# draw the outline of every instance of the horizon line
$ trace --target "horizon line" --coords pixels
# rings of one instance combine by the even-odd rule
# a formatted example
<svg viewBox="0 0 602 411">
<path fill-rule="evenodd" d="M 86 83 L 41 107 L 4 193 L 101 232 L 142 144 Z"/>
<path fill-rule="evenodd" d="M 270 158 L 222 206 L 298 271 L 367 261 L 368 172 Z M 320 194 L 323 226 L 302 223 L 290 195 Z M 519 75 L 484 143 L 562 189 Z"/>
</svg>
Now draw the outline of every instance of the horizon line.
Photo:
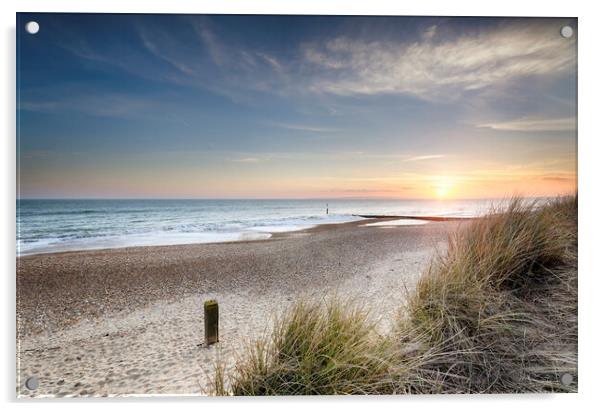
<svg viewBox="0 0 602 411">
<path fill-rule="evenodd" d="M 32 197 L 16 198 L 16 201 L 27 200 L 42 201 L 59 201 L 88 200 L 92 201 L 107 200 L 181 200 L 197 201 L 201 200 L 212 201 L 275 201 L 298 200 L 316 201 L 320 200 L 324 201 L 349 200 L 387 200 L 410 201 L 421 201 L 428 200 L 440 202 L 445 201 L 480 200 L 502 200 L 517 197 L 529 199 L 544 198 L 566 197 L 574 194 L 563 194 L 551 195 L 514 195 L 490 197 L 443 198 L 421 197 L 408 198 L 394 197 Z"/>
</svg>

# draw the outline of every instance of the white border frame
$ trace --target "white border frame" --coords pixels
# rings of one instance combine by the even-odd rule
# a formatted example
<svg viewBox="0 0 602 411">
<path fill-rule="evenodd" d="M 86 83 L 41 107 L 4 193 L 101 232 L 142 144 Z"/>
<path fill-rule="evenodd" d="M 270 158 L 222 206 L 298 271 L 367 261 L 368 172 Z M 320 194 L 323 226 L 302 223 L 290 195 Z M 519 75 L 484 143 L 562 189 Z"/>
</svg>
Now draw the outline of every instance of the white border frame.
<svg viewBox="0 0 602 411">
<path fill-rule="evenodd" d="M 179 0 L 157 1 L 93 0 L 83 1 L 55 0 L 51 2 L 39 0 L 5 1 L 0 3 L 3 34 L 2 51 L 2 108 L 0 112 L 3 136 L 1 192 L 3 196 L 0 254 L 3 268 L 3 331 L 1 360 L 3 399 L 11 409 L 20 405 L 45 407 L 52 410 L 85 405 L 96 408 L 108 405 L 120 409 L 133 406 L 142 406 L 149 409 L 160 409 L 171 403 L 197 410 L 201 407 L 229 407 L 240 405 L 253 409 L 305 409 L 319 404 L 339 409 L 362 408 L 369 406 L 391 408 L 414 407 L 463 411 L 485 407 L 489 410 L 544 406 L 549 409 L 565 410 L 575 401 L 581 406 L 595 404 L 597 398 L 600 363 L 600 297 L 602 272 L 597 244 L 602 231 L 596 213 L 602 203 L 600 184 L 595 177 L 602 176 L 599 157 L 602 148 L 599 122 L 600 76 L 602 69 L 600 62 L 600 16 L 593 1 L 546 1 L 502 0 L 495 2 L 468 0 L 423 0 L 412 2 L 377 0 L 253 0 Z M 579 138 L 578 165 L 580 186 L 579 269 L 580 276 L 579 297 L 580 332 L 579 339 L 579 394 L 549 395 L 415 396 L 354 398 L 317 397 L 294 399 L 281 397 L 264 399 L 162 398 L 139 398 L 99 400 L 16 400 L 15 395 L 15 179 L 15 12 L 38 12 L 203 13 L 238 14 L 302 14 L 514 16 L 579 17 Z"/>
</svg>

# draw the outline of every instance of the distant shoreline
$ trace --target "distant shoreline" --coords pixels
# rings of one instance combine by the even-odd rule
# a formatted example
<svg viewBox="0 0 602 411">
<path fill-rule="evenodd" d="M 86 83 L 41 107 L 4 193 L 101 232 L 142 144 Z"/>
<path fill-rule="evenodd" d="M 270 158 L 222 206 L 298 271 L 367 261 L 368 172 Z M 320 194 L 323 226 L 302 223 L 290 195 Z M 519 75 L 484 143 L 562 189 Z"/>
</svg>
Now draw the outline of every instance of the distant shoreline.
<svg viewBox="0 0 602 411">
<path fill-rule="evenodd" d="M 479 217 L 454 217 L 432 216 L 411 216 L 403 215 L 399 216 L 387 215 L 358 215 L 354 214 L 354 216 L 370 219 L 391 219 L 391 218 L 403 220 L 403 219 L 416 220 L 420 220 L 440 222 L 449 221 L 465 221 L 474 219 Z"/>
<path fill-rule="evenodd" d="M 295 228 L 285 231 L 253 231 L 238 233 L 231 233 L 234 235 L 238 234 L 241 239 L 231 239 L 210 241 L 169 242 L 161 243 L 160 241 L 155 243 L 107 246 L 102 246 L 83 248 L 62 249 L 58 248 L 45 250 L 43 249 L 33 252 L 28 252 L 17 254 L 17 259 L 39 255 L 57 254 L 124 249 L 148 247 L 188 246 L 206 244 L 221 244 L 263 241 L 285 237 L 290 234 L 310 232 L 320 229 L 326 229 L 330 227 L 345 224 L 355 224 L 362 225 L 371 223 L 376 221 L 397 220 L 420 220 L 437 222 L 458 221 L 467 221 L 478 217 L 451 217 L 429 216 L 405 216 L 383 215 L 360 215 L 352 214 L 353 217 L 363 218 L 363 220 L 339 222 L 328 222 L 320 223 L 304 228 Z M 201 236 L 208 234 L 203 232 L 197 233 L 189 233 L 191 237 L 195 235 Z"/>
</svg>

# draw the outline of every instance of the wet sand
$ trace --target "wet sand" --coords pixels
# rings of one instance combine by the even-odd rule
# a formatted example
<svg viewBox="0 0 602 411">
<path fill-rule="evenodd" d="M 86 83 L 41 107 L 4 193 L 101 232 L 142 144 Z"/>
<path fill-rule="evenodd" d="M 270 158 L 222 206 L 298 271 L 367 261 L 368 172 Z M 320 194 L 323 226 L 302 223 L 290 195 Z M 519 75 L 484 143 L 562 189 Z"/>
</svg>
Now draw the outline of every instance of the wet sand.
<svg viewBox="0 0 602 411">
<path fill-rule="evenodd" d="M 436 250 L 444 250 L 446 237 L 462 222 L 430 222 L 424 225 L 396 226 L 365 226 L 380 219 L 322 226 L 298 232 L 274 234 L 270 240 L 224 243 L 130 248 L 32 255 L 17 259 L 18 369 L 17 393 L 22 396 L 101 396 L 151 394 L 203 395 L 207 393 L 214 362 L 221 357 L 230 367 L 247 342 L 268 331 L 274 318 L 298 298 L 321 298 L 334 295 L 366 302 L 384 330 L 403 300 L 406 289 L 410 289 Z M 203 301 L 216 298 L 220 305 L 220 342 L 210 347 L 203 345 Z M 39 388 L 32 392 L 24 387 L 25 378 L 32 375 L 39 379 Z"/>
</svg>

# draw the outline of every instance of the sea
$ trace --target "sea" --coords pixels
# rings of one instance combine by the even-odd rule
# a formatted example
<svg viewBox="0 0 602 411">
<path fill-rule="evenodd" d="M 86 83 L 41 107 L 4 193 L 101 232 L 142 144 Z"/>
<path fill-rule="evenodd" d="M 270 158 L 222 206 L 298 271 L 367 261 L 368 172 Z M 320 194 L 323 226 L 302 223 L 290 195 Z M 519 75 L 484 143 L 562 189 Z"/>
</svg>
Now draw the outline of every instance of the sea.
<svg viewBox="0 0 602 411">
<path fill-rule="evenodd" d="M 132 199 L 61 200 L 21 199 L 17 202 L 17 256 L 51 252 L 156 245 L 169 245 L 269 239 L 273 233 L 301 230 L 323 224 L 342 223 L 360 220 L 359 214 L 422 216 L 472 217 L 484 214 L 494 205 L 498 206 L 505 200 L 386 200 L 382 199 L 282 200 Z"/>
</svg>

